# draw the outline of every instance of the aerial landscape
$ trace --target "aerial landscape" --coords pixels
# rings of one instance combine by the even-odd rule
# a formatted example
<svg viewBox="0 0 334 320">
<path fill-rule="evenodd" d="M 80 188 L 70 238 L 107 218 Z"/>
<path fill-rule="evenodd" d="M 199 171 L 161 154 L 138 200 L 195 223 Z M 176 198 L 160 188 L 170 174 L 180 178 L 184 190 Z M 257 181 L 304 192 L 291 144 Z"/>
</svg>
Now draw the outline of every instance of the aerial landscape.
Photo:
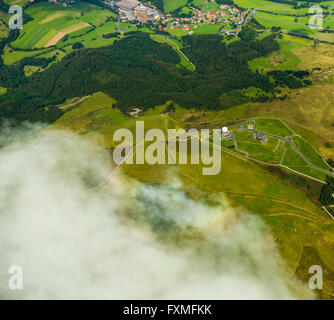
<svg viewBox="0 0 334 320">
<path fill-rule="evenodd" d="M 302 299 L 333 300 L 334 294 L 334 1 L 307 0 L 0 0 L 0 199 L 0 299 Z M 12 265 L 22 266 L 23 290 L 8 289 L 8 268 Z M 321 279 L 312 284 L 313 270 L 321 271 Z M 18 8 L 22 8 L 22 28 L 17 26 Z M 183 134 L 171 139 L 170 133 L 178 130 Z M 9 8 L 17 10 L 15 19 Z"/>
</svg>

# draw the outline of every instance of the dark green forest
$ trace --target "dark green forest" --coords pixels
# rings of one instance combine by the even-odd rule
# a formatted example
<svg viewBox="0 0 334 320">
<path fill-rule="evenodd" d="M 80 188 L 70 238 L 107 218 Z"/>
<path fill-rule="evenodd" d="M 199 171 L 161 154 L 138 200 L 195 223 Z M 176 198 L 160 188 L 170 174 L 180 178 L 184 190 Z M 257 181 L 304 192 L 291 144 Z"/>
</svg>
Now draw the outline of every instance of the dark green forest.
<svg viewBox="0 0 334 320">
<path fill-rule="evenodd" d="M 68 98 L 84 96 L 98 91 L 102 91 L 115 98 L 118 102 L 118 107 L 125 112 L 129 107 L 136 106 L 145 109 L 158 105 L 170 100 L 186 108 L 209 109 L 223 109 L 219 98 L 223 93 L 238 89 L 242 89 L 254 86 L 270 92 L 274 89 L 269 77 L 252 71 L 248 67 L 247 61 L 280 49 L 274 35 L 268 37 L 262 40 L 255 40 L 250 42 L 238 41 L 226 46 L 220 35 L 187 36 L 182 39 L 185 46 L 182 50 L 196 66 L 196 72 L 191 72 L 184 68 L 180 68 L 176 66 L 180 61 L 178 54 L 168 45 L 152 41 L 147 33 L 137 32 L 115 42 L 112 46 L 96 49 L 83 49 L 73 52 L 64 58 L 59 63 L 53 64 L 43 72 L 37 73 L 28 78 L 24 77 L 22 70 L 24 64 L 44 65 L 49 62 L 42 59 L 34 58 L 11 67 L 2 65 L 3 75 L 9 74 L 0 78 L 0 85 L 13 88 L 7 94 L 0 97 L 0 117 L 19 120 L 42 121 L 51 122 L 58 118 L 62 113 L 58 108 L 52 106 L 61 103 Z"/>
<path fill-rule="evenodd" d="M 326 176 L 326 184 L 322 187 L 320 195 L 320 201 L 322 205 L 326 205 L 325 206 L 334 204 L 334 177 L 328 176 Z"/>
</svg>

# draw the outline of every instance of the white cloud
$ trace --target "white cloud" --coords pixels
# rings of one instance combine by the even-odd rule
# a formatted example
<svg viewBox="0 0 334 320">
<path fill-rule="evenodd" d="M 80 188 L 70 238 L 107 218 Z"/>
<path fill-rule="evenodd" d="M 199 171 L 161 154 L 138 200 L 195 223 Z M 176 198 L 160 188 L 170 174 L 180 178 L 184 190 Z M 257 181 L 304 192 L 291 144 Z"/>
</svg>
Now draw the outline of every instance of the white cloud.
<svg viewBox="0 0 334 320">
<path fill-rule="evenodd" d="M 109 156 L 105 151 L 78 136 L 58 131 L 49 131 L 24 139 L 30 129 L 9 139 L 10 143 L 0 150 L 0 292 L 1 298 L 48 299 L 92 298 L 123 299 L 286 299 L 309 296 L 306 290 L 299 282 L 284 276 L 284 264 L 278 255 L 273 242 L 266 227 L 256 216 L 231 209 L 223 198 L 220 206 L 210 207 L 203 203 L 193 201 L 183 193 L 181 184 L 177 182 L 167 186 L 152 186 L 131 182 L 125 177 L 115 174 L 103 188 L 92 190 L 94 186 L 104 181 L 111 171 Z M 20 291 L 9 290 L 7 285 L 9 277 L 7 270 L 11 264 L 21 265 L 24 273 L 24 289 Z M 8 129 L 5 135 L 10 136 Z"/>
</svg>

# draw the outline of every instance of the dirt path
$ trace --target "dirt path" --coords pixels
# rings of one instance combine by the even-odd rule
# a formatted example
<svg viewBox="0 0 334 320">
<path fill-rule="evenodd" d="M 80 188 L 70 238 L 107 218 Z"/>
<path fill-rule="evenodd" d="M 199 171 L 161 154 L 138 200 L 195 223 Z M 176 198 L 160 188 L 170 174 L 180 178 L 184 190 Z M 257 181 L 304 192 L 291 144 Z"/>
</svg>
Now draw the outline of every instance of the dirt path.
<svg viewBox="0 0 334 320">
<path fill-rule="evenodd" d="M 279 213 L 271 214 L 263 215 L 268 217 L 283 216 L 293 216 L 309 221 L 313 222 L 316 220 L 303 216 L 299 215 L 294 213 L 288 212 L 284 213 Z"/>
<path fill-rule="evenodd" d="M 70 104 L 59 107 L 59 109 L 64 109 L 80 103 L 84 101 L 90 97 L 91 97 L 91 95 L 87 95 L 89 96 L 86 96 L 77 101 Z"/>
<path fill-rule="evenodd" d="M 318 219 L 322 217 L 321 216 L 307 209 L 297 205 L 292 204 L 288 202 L 274 198 L 270 196 L 262 194 L 261 195 L 253 194 L 233 193 L 235 192 L 224 191 L 222 192 L 210 187 L 203 183 L 199 181 L 185 172 L 180 168 L 178 168 L 178 171 L 183 175 L 197 184 L 203 187 L 209 191 L 214 192 L 220 194 L 228 194 L 231 196 L 241 196 L 248 199 L 262 199 L 266 198 L 274 202 L 283 204 L 289 207 L 302 211 L 306 213 L 312 217 L 305 217 L 294 214 L 293 215 L 312 221 L 314 221 L 314 219 Z M 269 214 L 274 216 L 276 214 Z M 315 218 L 312 220 L 313 216 Z M 279 215 L 283 215 L 282 213 Z"/>
<path fill-rule="evenodd" d="M 189 59 L 180 49 L 177 43 L 174 42 L 170 40 L 168 36 L 166 38 L 168 42 L 169 42 L 173 45 L 172 46 L 174 45 L 179 53 L 191 64 L 194 69 L 195 72 L 196 68 L 195 66 Z"/>
<path fill-rule="evenodd" d="M 57 42 L 62 39 L 65 35 L 65 33 L 61 32 L 59 32 L 50 40 L 49 41 L 44 47 L 46 47 L 46 48 L 51 46 L 56 45 Z"/>
</svg>

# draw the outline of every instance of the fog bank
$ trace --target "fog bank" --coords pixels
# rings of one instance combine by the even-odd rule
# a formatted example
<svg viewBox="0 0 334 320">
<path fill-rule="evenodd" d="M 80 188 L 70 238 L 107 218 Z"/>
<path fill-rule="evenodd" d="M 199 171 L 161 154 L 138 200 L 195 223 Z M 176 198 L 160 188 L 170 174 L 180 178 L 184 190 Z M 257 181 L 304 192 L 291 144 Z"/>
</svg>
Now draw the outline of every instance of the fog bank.
<svg viewBox="0 0 334 320">
<path fill-rule="evenodd" d="M 81 137 L 60 131 L 47 131 L 36 135 L 36 127 L 14 132 L 7 129 L 0 137 L 6 136 L 6 145 L 0 149 L 0 297 L 12 299 L 20 298 L 29 299 L 236 299 L 290 299 L 308 296 L 308 292 L 300 282 L 286 277 L 283 271 L 284 263 L 280 258 L 268 229 L 260 219 L 253 214 L 231 208 L 223 197 L 215 207 L 191 199 L 183 192 L 181 183 L 177 181 L 169 185 L 146 185 L 134 182 L 118 173 L 114 174 L 102 188 L 93 188 L 103 183 L 110 175 L 112 169 L 109 155 L 105 151 Z M 9 290 L 8 285 L 10 265 L 20 265 L 23 269 L 23 290 Z"/>
</svg>

